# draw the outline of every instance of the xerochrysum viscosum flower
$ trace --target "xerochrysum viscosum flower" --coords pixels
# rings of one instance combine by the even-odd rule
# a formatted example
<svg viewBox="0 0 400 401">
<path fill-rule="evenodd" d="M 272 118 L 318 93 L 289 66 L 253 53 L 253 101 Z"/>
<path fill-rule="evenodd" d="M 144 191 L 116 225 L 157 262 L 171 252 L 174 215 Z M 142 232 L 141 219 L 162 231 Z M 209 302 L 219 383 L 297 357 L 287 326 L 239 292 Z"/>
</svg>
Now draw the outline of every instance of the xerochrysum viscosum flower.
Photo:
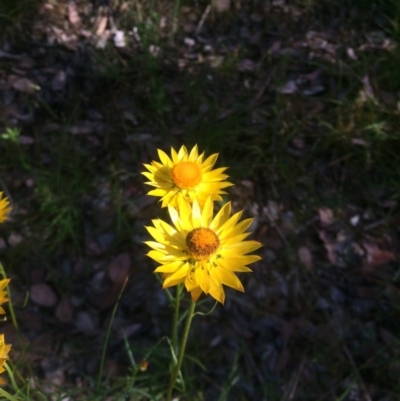
<svg viewBox="0 0 400 401">
<path fill-rule="evenodd" d="M 0 373 L 4 372 L 5 371 L 4 364 L 5 362 L 8 358 L 8 354 L 11 348 L 11 345 L 9 345 L 5 344 L 4 336 L 2 333 L 0 336 Z M 10 281 L 10 279 L 3 279 L 1 280 L 0 281 L 0 305 L 8 301 L 7 294 L 5 290 L 5 288 Z M 5 384 L 5 380 L 0 377 L 0 385 L 1 385 Z M 5 312 L 2 306 L 0 306 L 0 314 L 4 314 Z"/>
<path fill-rule="evenodd" d="M 200 155 L 196 144 L 189 153 L 184 145 L 176 152 L 174 148 L 171 148 L 171 159 L 166 153 L 159 149 L 158 153 L 161 162 L 153 161 L 149 164 L 143 164 L 148 171 L 141 173 L 150 180 L 145 183 L 156 188 L 150 191 L 149 195 L 156 196 L 161 198 L 162 207 L 170 206 L 177 207 L 179 198 L 184 198 L 193 203 L 196 199 L 199 204 L 202 207 L 209 196 L 214 200 L 222 200 L 220 195 L 226 193 L 222 189 L 232 185 L 232 184 L 224 180 L 229 177 L 223 172 L 228 168 L 224 167 L 212 170 L 219 154 L 213 154 L 204 160 L 204 152 Z"/>
<path fill-rule="evenodd" d="M 3 279 L 1 280 L 0 281 L 0 314 L 5 314 L 5 312 L 2 306 L 1 305 L 8 301 L 7 294 L 6 290 L 5 292 L 5 287 L 7 286 L 10 281 L 10 279 Z"/>
<path fill-rule="evenodd" d="M 237 213 L 231 216 L 231 202 L 225 204 L 213 219 L 213 202 L 210 196 L 206 201 L 202 211 L 196 199 L 192 206 L 184 199 L 178 198 L 178 208 L 168 207 L 173 226 L 159 219 L 152 221 L 155 226 L 146 228 L 155 241 L 149 241 L 145 243 L 153 249 L 147 255 L 160 264 L 155 271 L 164 274 L 163 289 L 182 283 L 191 294 L 193 300 L 197 301 L 202 292 L 210 295 L 223 304 L 225 297 L 223 285 L 228 286 L 240 291 L 244 291 L 242 284 L 235 273 L 252 271 L 246 266 L 259 260 L 259 255 L 247 255 L 262 246 L 258 241 L 244 240 L 250 233 L 246 231 L 252 222 L 251 218 L 239 222 L 242 212 Z"/>
<path fill-rule="evenodd" d="M 0 223 L 5 222 L 3 221 L 7 218 L 7 214 L 11 211 L 11 207 L 9 206 L 9 202 L 7 198 L 3 198 L 3 192 L 0 192 Z"/>
<path fill-rule="evenodd" d="M 10 352 L 11 346 L 11 345 L 5 343 L 4 335 L 2 333 L 0 336 L 0 373 L 2 373 L 5 371 L 4 364 L 5 362 L 8 358 L 8 353 Z M 0 385 L 4 385 L 5 383 L 4 379 L 0 377 Z"/>
</svg>

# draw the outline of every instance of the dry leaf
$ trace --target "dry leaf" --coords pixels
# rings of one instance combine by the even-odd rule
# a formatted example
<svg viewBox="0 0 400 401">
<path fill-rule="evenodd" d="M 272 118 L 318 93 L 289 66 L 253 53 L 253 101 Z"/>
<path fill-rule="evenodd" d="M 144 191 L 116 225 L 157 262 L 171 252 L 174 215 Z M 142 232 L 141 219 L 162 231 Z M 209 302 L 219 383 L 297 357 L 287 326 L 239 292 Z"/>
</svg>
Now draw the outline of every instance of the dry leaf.
<svg viewBox="0 0 400 401">
<path fill-rule="evenodd" d="M 331 263 L 336 265 L 337 263 L 337 253 L 335 243 L 332 239 L 330 239 L 326 232 L 322 230 L 319 230 L 318 233 L 320 238 L 323 242 L 325 248 L 327 252 L 328 259 Z"/>
<path fill-rule="evenodd" d="M 278 92 L 282 94 L 293 94 L 297 92 L 298 88 L 296 83 L 294 82 L 296 81 L 288 81 L 285 85 L 277 89 Z"/>
<path fill-rule="evenodd" d="M 108 18 L 107 16 L 102 16 L 98 24 L 97 30 L 96 31 L 96 35 L 98 36 L 103 35 L 101 34 L 105 31 L 106 25 L 107 27 Z"/>
<path fill-rule="evenodd" d="M 77 7 L 75 3 L 70 1 L 68 5 L 68 18 L 71 24 L 75 25 L 79 23 L 80 23 L 80 19 L 79 14 L 77 10 Z"/>
<path fill-rule="evenodd" d="M 376 268 L 384 265 L 397 259 L 394 253 L 389 251 L 380 249 L 375 243 L 368 241 L 363 241 L 363 246 L 366 251 L 367 255 L 366 259 L 363 265 L 363 272 L 367 274 L 373 273 Z"/>
<path fill-rule="evenodd" d="M 31 80 L 27 78 L 23 77 L 24 78 L 19 78 L 15 76 L 10 76 L 9 79 L 12 83 L 12 87 L 17 91 L 26 93 L 31 94 L 35 93 L 38 90 L 41 88 L 37 85 Z"/>
<path fill-rule="evenodd" d="M 334 217 L 333 212 L 330 208 L 326 207 L 320 207 L 318 211 L 320 221 L 323 227 L 324 226 L 328 226 L 332 224 L 334 220 Z"/>
</svg>

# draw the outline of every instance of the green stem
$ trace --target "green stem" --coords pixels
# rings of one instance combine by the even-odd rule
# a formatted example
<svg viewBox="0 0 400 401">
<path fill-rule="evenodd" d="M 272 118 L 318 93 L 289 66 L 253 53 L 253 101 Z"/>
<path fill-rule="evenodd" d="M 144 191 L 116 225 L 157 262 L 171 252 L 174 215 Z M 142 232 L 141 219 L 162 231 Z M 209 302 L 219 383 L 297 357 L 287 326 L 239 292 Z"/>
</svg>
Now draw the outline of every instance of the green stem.
<svg viewBox="0 0 400 401">
<path fill-rule="evenodd" d="M 169 385 L 167 396 L 167 401 L 171 401 L 172 395 L 173 390 L 181 367 L 185 351 L 185 349 L 191 325 L 192 319 L 194 314 L 196 303 L 192 301 L 191 302 L 186 320 L 178 356 L 177 363 L 173 372 L 171 378 Z"/>
<path fill-rule="evenodd" d="M 115 317 L 116 312 L 118 308 L 120 300 L 125 289 L 128 280 L 128 276 L 124 282 L 118 296 L 117 302 L 116 302 L 112 312 L 111 318 L 108 327 L 105 340 L 103 346 L 100 363 L 100 366 L 96 382 L 96 393 L 99 389 L 100 383 L 103 372 L 104 365 L 106 354 L 107 348 L 109 341 L 111 330 Z"/>
<path fill-rule="evenodd" d="M 0 388 L 0 395 L 4 397 L 8 400 L 13 401 L 19 401 L 16 398 L 6 391 Z"/>
<path fill-rule="evenodd" d="M 173 319 L 172 336 L 172 347 L 175 353 L 177 353 L 178 347 L 178 324 L 180 305 L 181 298 L 182 294 L 182 290 L 183 288 L 182 284 L 178 284 L 176 291 L 175 303 L 175 307 Z"/>
<path fill-rule="evenodd" d="M 14 374 L 13 372 L 7 363 L 8 362 L 4 362 L 4 368 L 5 368 L 7 372 L 11 382 L 11 386 L 12 386 L 15 393 L 19 393 L 19 388 L 16 383 L 14 378 Z"/>
</svg>

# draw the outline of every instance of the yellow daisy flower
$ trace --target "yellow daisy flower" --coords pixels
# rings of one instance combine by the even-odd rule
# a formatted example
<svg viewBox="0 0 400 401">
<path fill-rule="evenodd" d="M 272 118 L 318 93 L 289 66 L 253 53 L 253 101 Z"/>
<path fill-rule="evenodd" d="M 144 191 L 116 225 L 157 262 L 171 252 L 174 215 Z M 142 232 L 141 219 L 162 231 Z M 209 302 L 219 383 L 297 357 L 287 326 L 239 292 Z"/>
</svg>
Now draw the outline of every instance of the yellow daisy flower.
<svg viewBox="0 0 400 401">
<path fill-rule="evenodd" d="M 1 334 L 0 337 L 0 373 L 2 373 L 5 371 L 4 364 L 5 362 L 8 358 L 8 353 L 10 352 L 11 346 L 12 345 L 6 344 L 5 345 L 4 334 Z M 0 385 L 1 385 L 5 384 L 5 380 L 0 377 Z"/>
<path fill-rule="evenodd" d="M 7 295 L 7 291 L 4 290 L 10 281 L 10 279 L 2 279 L 4 280 L 0 280 L 0 305 L 1 305 L 8 301 Z M 0 314 L 5 314 L 5 313 L 4 309 L 0 306 Z"/>
<path fill-rule="evenodd" d="M 11 211 L 11 207 L 9 206 L 9 202 L 7 198 L 3 198 L 3 192 L 0 192 L 0 223 L 1 223 L 7 218 L 7 214 Z"/>
<path fill-rule="evenodd" d="M 203 211 L 195 200 L 192 206 L 182 198 L 178 198 L 178 208 L 169 206 L 169 213 L 174 226 L 172 226 L 160 219 L 152 220 L 154 227 L 145 227 L 155 240 L 146 242 L 152 249 L 147 255 L 160 264 L 155 271 L 164 274 L 163 289 L 182 283 L 191 294 L 193 301 L 197 301 L 202 292 L 210 295 L 218 301 L 224 303 L 225 296 L 223 285 L 228 286 L 240 291 L 244 291 L 243 287 L 235 272 L 251 272 L 247 265 L 259 260 L 260 256 L 247 254 L 262 246 L 258 241 L 242 241 L 251 233 L 245 232 L 254 219 L 249 218 L 238 223 L 242 213 L 241 211 L 231 216 L 231 202 L 225 204 L 213 219 L 213 202 L 210 196 L 205 202 Z"/>
<path fill-rule="evenodd" d="M 234 184 L 224 181 L 229 175 L 223 174 L 227 167 L 224 167 L 212 170 L 219 154 L 213 154 L 203 161 L 204 157 L 204 152 L 200 155 L 196 144 L 189 153 L 185 146 L 181 147 L 178 152 L 171 148 L 171 159 L 163 150 L 158 149 L 158 153 L 161 163 L 153 160 L 150 164 L 143 164 L 148 171 L 141 173 L 150 180 L 145 183 L 156 188 L 148 193 L 149 195 L 161 197 L 162 207 L 171 206 L 176 207 L 180 198 L 187 198 L 192 204 L 196 199 L 201 207 L 202 207 L 209 196 L 214 200 L 222 200 L 220 195 L 227 193 L 221 190 Z"/>
</svg>

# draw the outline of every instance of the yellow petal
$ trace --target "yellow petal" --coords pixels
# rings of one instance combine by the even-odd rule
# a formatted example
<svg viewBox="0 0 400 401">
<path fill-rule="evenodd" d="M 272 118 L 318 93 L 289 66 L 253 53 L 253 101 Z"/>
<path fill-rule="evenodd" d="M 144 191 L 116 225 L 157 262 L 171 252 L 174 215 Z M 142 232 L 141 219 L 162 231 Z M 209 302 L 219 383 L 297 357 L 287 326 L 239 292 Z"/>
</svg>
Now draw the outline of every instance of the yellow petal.
<svg viewBox="0 0 400 401">
<path fill-rule="evenodd" d="M 184 261 L 173 261 L 173 262 L 162 265 L 156 268 L 155 271 L 157 273 L 173 273 L 179 269 L 184 265 Z"/>
<path fill-rule="evenodd" d="M 8 284 L 11 280 L 12 279 L 7 279 L 9 278 L 0 280 L 0 291 L 2 291 Z"/>
<path fill-rule="evenodd" d="M 193 205 L 192 206 L 192 223 L 194 228 L 197 228 L 202 226 L 202 214 L 201 209 L 197 201 L 194 201 Z"/>
<path fill-rule="evenodd" d="M 231 202 L 228 202 L 223 206 L 214 218 L 209 228 L 210 228 L 214 231 L 216 231 L 228 220 L 231 213 Z"/>
<path fill-rule="evenodd" d="M 202 164 L 202 170 L 205 172 L 207 172 L 211 170 L 215 163 L 218 157 L 218 153 L 217 153 L 209 156 Z"/>
<path fill-rule="evenodd" d="M 208 182 L 211 181 L 215 180 L 220 181 L 229 177 L 228 175 L 222 173 L 226 170 L 227 170 L 227 167 L 222 167 L 205 173 L 203 175 L 204 180 Z"/>
<path fill-rule="evenodd" d="M 209 227 L 212 221 L 213 215 L 213 205 L 214 207 L 213 201 L 211 197 L 208 197 L 206 201 L 205 202 L 202 213 L 201 224 L 202 227 Z"/>
<path fill-rule="evenodd" d="M 239 243 L 228 246 L 225 248 L 221 248 L 220 252 L 219 253 L 223 256 L 231 256 L 233 257 L 247 254 L 261 247 L 263 245 L 256 241 L 245 241 L 240 243 Z"/>
<path fill-rule="evenodd" d="M 246 233 L 234 236 L 235 237 L 230 237 L 230 236 L 225 239 L 221 239 L 220 237 L 221 243 L 221 247 L 229 247 L 230 245 L 238 243 L 242 241 L 248 237 L 251 233 L 249 232 L 247 233 Z"/>
<path fill-rule="evenodd" d="M 198 157 L 198 150 L 197 143 L 192 149 L 189 155 L 189 161 L 196 162 L 196 161 Z"/>
<path fill-rule="evenodd" d="M 257 261 L 261 259 L 258 255 L 247 255 L 242 257 L 234 258 L 220 258 L 216 260 L 216 263 L 226 269 L 231 271 L 242 272 L 251 272 L 252 270 L 246 266 Z"/>
<path fill-rule="evenodd" d="M 225 299 L 225 295 L 224 290 L 220 282 L 217 282 L 217 283 L 213 280 L 209 280 L 211 281 L 209 293 L 211 296 L 222 304 L 224 304 Z"/>
<path fill-rule="evenodd" d="M 166 194 L 166 190 L 165 189 L 157 188 L 159 189 L 152 190 L 148 192 L 148 195 L 153 196 L 164 196 Z"/>
<path fill-rule="evenodd" d="M 159 243 L 165 244 L 166 238 L 165 240 L 165 235 L 155 228 L 150 226 L 149 227 L 145 227 L 146 229 L 153 238 Z"/>
<path fill-rule="evenodd" d="M 193 302 L 197 302 L 199 298 L 203 291 L 202 291 L 200 287 L 197 287 L 190 291 Z"/>
<path fill-rule="evenodd" d="M 217 229 L 217 235 L 222 238 L 223 236 L 224 231 L 231 230 L 235 225 L 240 218 L 242 214 L 243 211 L 239 211 L 241 212 L 236 213 L 229 218 L 224 224 Z"/>
<path fill-rule="evenodd" d="M 178 152 L 178 157 L 180 161 L 186 161 L 188 153 L 186 147 L 183 145 L 182 145 Z"/>
<path fill-rule="evenodd" d="M 208 293 L 210 285 L 210 280 L 208 271 L 202 266 L 196 268 L 195 273 L 195 279 L 197 283 L 200 287 L 205 293 Z"/>
<path fill-rule="evenodd" d="M 246 219 L 242 221 L 230 229 L 225 230 L 221 233 L 220 238 L 223 239 L 228 237 L 231 238 L 240 234 L 244 233 L 251 224 L 252 224 L 253 220 L 251 217 L 250 219 Z"/>
<path fill-rule="evenodd" d="M 244 289 L 242 284 L 236 275 L 231 271 L 221 268 L 215 268 L 211 270 L 210 274 L 212 275 L 214 282 L 219 280 L 221 283 L 244 293 Z"/>
<path fill-rule="evenodd" d="M 196 161 L 197 164 L 201 165 L 203 160 L 204 156 L 205 153 L 203 151 L 203 153 L 199 155 Z"/>
<path fill-rule="evenodd" d="M 178 164 L 179 162 L 178 154 L 177 153 L 173 147 L 171 147 L 171 154 L 172 160 L 174 164 Z"/>
<path fill-rule="evenodd" d="M 185 263 L 180 269 L 175 272 L 164 281 L 164 287 L 168 287 L 169 286 L 168 284 L 173 281 L 178 280 L 185 278 L 188 272 L 190 267 L 189 263 Z"/>
<path fill-rule="evenodd" d="M 158 154 L 161 161 L 164 166 L 172 167 L 173 165 L 173 164 L 171 160 L 165 152 L 160 149 L 158 149 Z"/>
</svg>

